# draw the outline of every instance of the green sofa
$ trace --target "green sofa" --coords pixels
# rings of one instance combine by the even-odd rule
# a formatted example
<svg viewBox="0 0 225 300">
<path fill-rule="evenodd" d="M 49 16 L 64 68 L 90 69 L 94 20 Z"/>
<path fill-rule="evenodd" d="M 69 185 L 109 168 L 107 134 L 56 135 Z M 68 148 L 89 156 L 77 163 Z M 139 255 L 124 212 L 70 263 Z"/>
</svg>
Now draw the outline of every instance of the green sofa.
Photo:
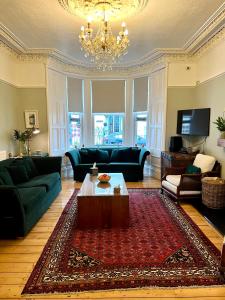
<svg viewBox="0 0 225 300">
<path fill-rule="evenodd" d="M 61 190 L 61 179 L 60 175 L 62 157 L 36 157 L 34 158 L 28 157 L 22 158 L 14 158 L 5 160 L 0 162 L 0 198 L 1 202 L 0 217 L 0 237 L 10 237 L 25 236 L 40 218 L 50 205 Z"/>
<path fill-rule="evenodd" d="M 65 153 L 65 155 L 69 157 L 73 169 L 74 175 L 74 180 L 79 181 L 83 181 L 87 172 L 88 174 L 92 166 L 95 161 L 100 172 L 107 173 L 123 173 L 125 181 L 136 181 L 143 180 L 143 170 L 146 157 L 150 153 L 147 149 L 143 147 L 139 148 L 135 147 L 100 147 L 96 148 L 88 148 L 74 149 Z"/>
</svg>

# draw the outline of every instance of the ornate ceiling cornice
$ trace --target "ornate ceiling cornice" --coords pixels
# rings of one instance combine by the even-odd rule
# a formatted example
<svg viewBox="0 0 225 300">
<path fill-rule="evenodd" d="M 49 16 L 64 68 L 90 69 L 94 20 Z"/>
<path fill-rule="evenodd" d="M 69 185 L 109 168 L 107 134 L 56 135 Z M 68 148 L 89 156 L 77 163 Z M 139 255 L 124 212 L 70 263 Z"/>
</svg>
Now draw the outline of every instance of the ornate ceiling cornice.
<svg viewBox="0 0 225 300">
<path fill-rule="evenodd" d="M 139 59 L 126 64 L 124 63 L 118 63 L 113 68 L 113 73 L 129 74 L 137 70 L 149 68 L 155 62 L 165 59 L 181 60 L 185 58 L 197 57 L 207 49 L 211 47 L 225 37 L 225 2 L 220 7 L 190 39 L 182 48 L 159 48 L 151 51 Z M 0 22 L 0 40 L 11 49 L 15 51 L 17 56 L 21 61 L 36 60 L 41 60 L 46 61 L 47 58 L 51 58 L 51 60 L 58 61 L 60 65 L 65 64 L 67 69 L 88 74 L 92 74 L 97 73 L 95 65 L 88 62 L 83 63 L 67 55 L 56 49 L 29 48 L 8 29 Z M 105 76 L 106 72 L 104 72 Z"/>
<path fill-rule="evenodd" d="M 219 8 L 203 25 L 189 40 L 183 47 L 184 50 L 190 54 L 194 54 L 195 53 L 202 47 L 212 38 L 225 27 L 225 1 Z"/>
</svg>

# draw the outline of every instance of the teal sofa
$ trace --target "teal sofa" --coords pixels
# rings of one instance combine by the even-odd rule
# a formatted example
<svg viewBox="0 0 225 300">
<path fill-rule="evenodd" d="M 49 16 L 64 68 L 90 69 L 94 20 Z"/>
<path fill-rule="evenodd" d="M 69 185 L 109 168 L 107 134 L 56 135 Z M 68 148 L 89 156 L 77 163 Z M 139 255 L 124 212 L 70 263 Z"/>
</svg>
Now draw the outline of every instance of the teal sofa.
<svg viewBox="0 0 225 300">
<path fill-rule="evenodd" d="M 47 209 L 61 190 L 61 179 L 60 175 L 62 157 L 36 157 L 34 158 L 28 157 L 13 159 L 8 159 L 0 162 L 0 200 L 1 204 L 0 215 L 0 237 L 10 237 L 25 236 L 36 223 Z"/>
<path fill-rule="evenodd" d="M 87 172 L 88 174 L 92 166 L 95 161 L 100 172 L 107 173 L 123 173 L 125 181 L 136 181 L 143 180 L 143 171 L 144 165 L 146 158 L 150 153 L 146 148 L 142 147 L 141 148 L 135 147 L 100 147 L 96 148 L 88 148 L 74 149 L 65 153 L 66 156 L 69 157 L 73 170 L 74 174 L 74 180 L 79 181 L 83 181 Z"/>
</svg>

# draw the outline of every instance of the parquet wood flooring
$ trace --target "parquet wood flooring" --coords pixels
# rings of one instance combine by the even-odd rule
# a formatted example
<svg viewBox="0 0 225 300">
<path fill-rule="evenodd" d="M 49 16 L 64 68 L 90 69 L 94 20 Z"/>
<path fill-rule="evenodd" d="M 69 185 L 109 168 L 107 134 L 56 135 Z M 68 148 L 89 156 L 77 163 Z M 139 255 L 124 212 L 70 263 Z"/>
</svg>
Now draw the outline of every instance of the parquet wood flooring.
<svg viewBox="0 0 225 300">
<path fill-rule="evenodd" d="M 13 240 L 0 240 L 0 299 L 91 299 L 165 299 L 170 300 L 174 299 L 178 300 L 191 299 L 199 300 L 204 299 L 212 299 L 225 300 L 225 287 L 195 288 L 180 288 L 162 289 L 158 288 L 152 289 L 145 288 L 132 290 L 121 290 L 98 292 L 86 292 L 71 294 L 52 294 L 42 295 L 20 296 L 22 290 L 52 231 L 66 204 L 73 192 L 75 188 L 79 188 L 81 184 L 75 182 L 70 178 L 63 180 L 63 188 L 61 193 L 36 225 L 26 237 Z M 220 250 L 223 242 L 223 237 L 204 219 L 190 203 L 182 203 L 183 208 L 207 236 L 216 246 Z M 146 177 L 143 182 L 133 183 L 127 183 L 127 188 L 156 188 L 160 187 L 160 182 L 150 177 Z"/>
</svg>

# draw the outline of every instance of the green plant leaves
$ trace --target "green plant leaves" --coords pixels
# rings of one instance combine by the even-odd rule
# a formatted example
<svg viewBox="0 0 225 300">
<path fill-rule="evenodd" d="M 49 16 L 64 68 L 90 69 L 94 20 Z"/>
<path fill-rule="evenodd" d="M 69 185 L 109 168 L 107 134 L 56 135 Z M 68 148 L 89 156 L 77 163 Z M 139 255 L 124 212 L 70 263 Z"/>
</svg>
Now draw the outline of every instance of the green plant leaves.
<svg viewBox="0 0 225 300">
<path fill-rule="evenodd" d="M 225 131 L 225 118 L 219 116 L 216 120 L 215 122 L 212 122 L 217 125 L 217 129 L 220 131 Z"/>
</svg>

